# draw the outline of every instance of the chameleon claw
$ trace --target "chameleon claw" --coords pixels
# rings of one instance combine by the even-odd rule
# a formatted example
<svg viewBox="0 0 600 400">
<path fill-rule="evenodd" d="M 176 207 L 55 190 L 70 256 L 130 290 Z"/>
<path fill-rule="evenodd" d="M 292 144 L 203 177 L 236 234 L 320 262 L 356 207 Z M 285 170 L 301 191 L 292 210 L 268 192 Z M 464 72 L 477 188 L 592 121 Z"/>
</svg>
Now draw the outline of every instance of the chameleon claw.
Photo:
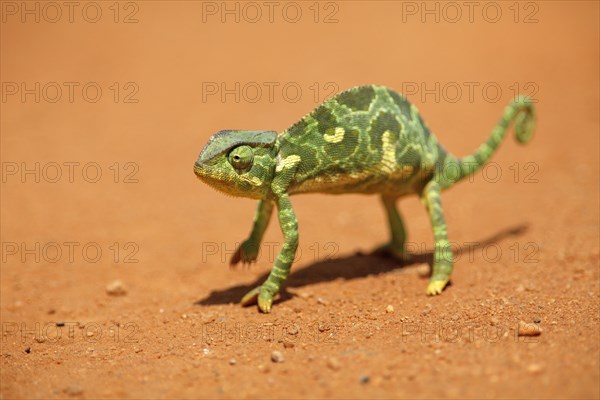
<svg viewBox="0 0 600 400">
<path fill-rule="evenodd" d="M 427 295 L 436 295 L 441 294 L 443 290 L 447 284 L 449 280 L 450 279 L 443 279 L 445 280 L 440 280 L 430 281 L 427 288 Z"/>
<path fill-rule="evenodd" d="M 248 306 L 254 304 L 258 304 L 258 308 L 264 313 L 270 313 L 273 301 L 273 295 L 267 291 L 262 288 L 262 286 L 258 286 L 250 291 L 244 296 L 240 302 L 242 306 Z"/>
<path fill-rule="evenodd" d="M 255 262 L 258 256 L 258 246 L 249 240 L 246 240 L 241 244 L 233 255 L 230 260 L 230 266 L 233 267 L 241 261 L 243 266 L 249 265 L 254 262 Z"/>
<path fill-rule="evenodd" d="M 258 297 L 258 306 L 260 310 L 264 313 L 270 313 L 273 301 L 273 296 L 269 293 L 265 291 L 261 291 L 261 292 Z"/>
<path fill-rule="evenodd" d="M 258 303 L 257 302 L 258 298 L 260 292 L 261 286 L 258 286 L 250 291 L 245 295 L 243 297 L 240 302 L 241 306 L 247 306 Z"/>
</svg>

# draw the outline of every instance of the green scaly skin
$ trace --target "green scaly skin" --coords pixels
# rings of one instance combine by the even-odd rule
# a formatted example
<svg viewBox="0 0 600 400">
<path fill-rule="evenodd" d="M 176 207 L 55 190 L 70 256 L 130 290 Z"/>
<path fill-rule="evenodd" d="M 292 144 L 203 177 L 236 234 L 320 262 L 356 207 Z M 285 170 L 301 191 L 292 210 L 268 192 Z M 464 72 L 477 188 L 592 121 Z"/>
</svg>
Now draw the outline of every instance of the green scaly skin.
<svg viewBox="0 0 600 400">
<path fill-rule="evenodd" d="M 281 134 L 271 131 L 221 131 L 211 138 L 200 154 L 194 168 L 196 175 L 212 187 L 231 195 L 259 199 L 251 233 L 232 257 L 231 265 L 256 261 L 261 241 L 275 205 L 284 240 L 284 244 L 266 281 L 243 297 L 242 305 L 257 303 L 260 310 L 266 313 L 270 312 L 273 300 L 287 277 L 298 245 L 297 220 L 289 198 L 292 194 L 313 192 L 337 194 L 350 193 L 377 194 L 381 196 L 389 222 L 391 241 L 378 249 L 401 259 L 407 259 L 405 228 L 396 205 L 397 198 L 410 194 L 418 194 L 429 214 L 435 241 L 433 270 L 427 289 L 428 295 L 440 294 L 450 279 L 453 264 L 440 197 L 440 192 L 481 168 L 493 154 L 514 119 L 517 142 L 526 143 L 531 138 L 535 124 L 535 113 L 531 99 L 519 96 L 508 105 L 488 140 L 471 155 L 458 159 L 444 149 L 423 121 L 417 109 L 401 95 L 385 87 L 372 85 L 352 88 L 328 100 Z"/>
</svg>

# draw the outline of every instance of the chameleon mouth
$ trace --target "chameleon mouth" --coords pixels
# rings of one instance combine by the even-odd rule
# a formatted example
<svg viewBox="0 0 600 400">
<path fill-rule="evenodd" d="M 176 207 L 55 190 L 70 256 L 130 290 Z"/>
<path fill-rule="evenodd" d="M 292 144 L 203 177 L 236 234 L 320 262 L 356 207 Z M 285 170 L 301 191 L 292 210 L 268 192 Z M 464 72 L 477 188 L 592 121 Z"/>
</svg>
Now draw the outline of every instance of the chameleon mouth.
<svg viewBox="0 0 600 400">
<path fill-rule="evenodd" d="M 206 168 L 202 165 L 197 162 L 194 165 L 194 172 L 197 177 L 200 178 L 206 175 L 205 170 L 206 172 Z"/>
</svg>

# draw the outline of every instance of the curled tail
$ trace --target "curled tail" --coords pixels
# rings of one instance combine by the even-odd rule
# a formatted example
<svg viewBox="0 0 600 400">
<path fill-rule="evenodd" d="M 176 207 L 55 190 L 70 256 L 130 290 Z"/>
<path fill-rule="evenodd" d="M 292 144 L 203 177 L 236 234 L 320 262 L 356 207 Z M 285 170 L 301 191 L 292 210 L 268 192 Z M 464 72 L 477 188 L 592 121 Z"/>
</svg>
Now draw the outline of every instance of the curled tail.
<svg viewBox="0 0 600 400">
<path fill-rule="evenodd" d="M 446 188 L 451 185 L 472 174 L 483 166 L 491 157 L 506 134 L 511 123 L 514 119 L 514 128 L 517 141 L 522 144 L 527 143 L 532 137 L 535 126 L 535 110 L 531 99 L 526 96 L 519 96 L 506 107 L 500 120 L 492 132 L 489 138 L 473 153 L 463 158 L 458 159 L 440 148 L 440 163 L 436 171 L 436 179 L 442 188 Z"/>
</svg>

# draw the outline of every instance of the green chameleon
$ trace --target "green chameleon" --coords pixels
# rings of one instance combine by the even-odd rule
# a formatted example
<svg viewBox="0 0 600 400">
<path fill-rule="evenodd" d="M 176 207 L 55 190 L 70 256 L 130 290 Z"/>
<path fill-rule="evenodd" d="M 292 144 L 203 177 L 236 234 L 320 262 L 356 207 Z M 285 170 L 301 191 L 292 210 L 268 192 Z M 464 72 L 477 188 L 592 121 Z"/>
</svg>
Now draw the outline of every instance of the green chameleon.
<svg viewBox="0 0 600 400">
<path fill-rule="evenodd" d="M 449 281 L 453 266 L 452 255 L 440 198 L 441 191 L 482 167 L 494 152 L 514 119 L 517 142 L 525 143 L 531 138 L 535 124 L 534 108 L 530 98 L 519 96 L 505 108 L 502 117 L 488 139 L 471 155 L 459 159 L 447 152 L 427 127 L 416 108 L 405 97 L 386 87 L 371 85 L 351 88 L 329 99 L 281 134 L 270 131 L 223 130 L 211 137 L 196 161 L 194 171 L 197 177 L 209 185 L 229 195 L 259 199 L 250 237 L 243 242 L 231 259 L 231 265 L 256 261 L 260 244 L 275 205 L 284 240 L 283 246 L 266 281 L 246 294 L 241 301 L 242 305 L 257 303 L 261 312 L 270 313 L 273 300 L 287 277 L 298 245 L 298 224 L 290 199 L 291 194 L 311 192 L 338 194 L 349 193 L 380 194 L 389 222 L 391 241 L 377 250 L 406 260 L 406 234 L 402 219 L 395 204 L 399 197 L 409 194 L 418 194 L 429 214 L 435 241 L 434 260 L 427 295 L 440 294 Z"/>
</svg>

